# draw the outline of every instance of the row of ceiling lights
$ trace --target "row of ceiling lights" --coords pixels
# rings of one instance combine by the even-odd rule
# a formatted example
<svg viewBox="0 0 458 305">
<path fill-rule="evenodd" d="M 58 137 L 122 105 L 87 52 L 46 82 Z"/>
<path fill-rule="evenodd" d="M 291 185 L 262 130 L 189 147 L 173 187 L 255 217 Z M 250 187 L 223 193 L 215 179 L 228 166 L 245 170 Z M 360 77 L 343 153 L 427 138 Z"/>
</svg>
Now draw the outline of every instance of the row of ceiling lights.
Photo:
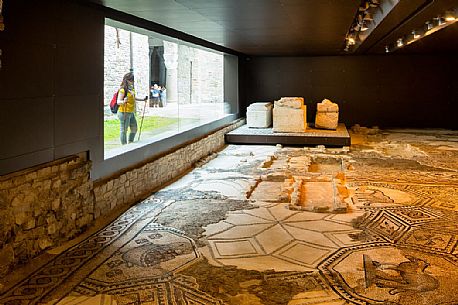
<svg viewBox="0 0 458 305">
<path fill-rule="evenodd" d="M 363 0 L 359 6 L 358 11 L 352 24 L 346 36 L 346 44 L 345 51 L 349 51 L 357 42 L 359 38 L 360 33 L 368 30 L 370 25 L 373 21 L 373 16 L 374 10 L 380 6 L 380 0 Z"/>
<path fill-rule="evenodd" d="M 445 14 L 436 17 L 431 20 L 426 21 L 423 27 L 418 29 L 412 30 L 411 33 L 402 37 L 398 38 L 394 44 L 385 46 L 385 52 L 388 53 L 393 51 L 399 48 L 401 48 L 414 42 L 437 31 L 446 27 L 458 21 L 458 9 L 453 9 L 445 12 Z"/>
</svg>

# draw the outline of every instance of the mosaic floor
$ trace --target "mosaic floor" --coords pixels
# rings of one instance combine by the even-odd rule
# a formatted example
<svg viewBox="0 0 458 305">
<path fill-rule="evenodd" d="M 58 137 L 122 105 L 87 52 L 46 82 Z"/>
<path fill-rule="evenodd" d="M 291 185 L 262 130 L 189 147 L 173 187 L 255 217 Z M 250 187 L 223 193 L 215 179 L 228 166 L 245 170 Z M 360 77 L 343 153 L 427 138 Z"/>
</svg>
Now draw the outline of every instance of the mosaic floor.
<svg viewBox="0 0 458 305">
<path fill-rule="evenodd" d="M 228 146 L 218 154 L 203 160 L 192 172 L 130 209 L 110 224 L 49 260 L 33 272 L 14 282 L 4 278 L 0 298 L 0 304 L 152 304 L 236 304 L 263 305 L 286 304 L 290 305 L 315 304 L 405 304 L 450 305 L 458 303 L 458 132 L 439 130 L 398 130 L 384 131 L 359 128 L 352 135 L 352 147 L 348 148 L 286 148 L 271 146 Z M 336 202 L 345 206 L 344 210 L 331 208 Z"/>
</svg>

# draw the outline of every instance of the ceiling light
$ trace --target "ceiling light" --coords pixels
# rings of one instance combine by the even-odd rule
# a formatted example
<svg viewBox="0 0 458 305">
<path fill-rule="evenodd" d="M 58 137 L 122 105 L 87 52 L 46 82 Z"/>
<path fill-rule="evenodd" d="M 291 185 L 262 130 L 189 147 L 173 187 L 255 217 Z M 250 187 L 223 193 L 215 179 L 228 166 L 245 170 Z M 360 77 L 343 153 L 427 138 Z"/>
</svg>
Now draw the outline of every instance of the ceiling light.
<svg viewBox="0 0 458 305">
<path fill-rule="evenodd" d="M 369 29 L 365 21 L 362 21 L 359 25 L 360 31 L 365 31 Z"/>
<path fill-rule="evenodd" d="M 429 31 L 433 29 L 433 25 L 432 22 L 428 21 L 425 23 L 426 31 Z"/>
<path fill-rule="evenodd" d="M 369 3 L 370 6 L 372 7 L 376 7 L 380 5 L 380 4 L 379 0 L 370 0 Z"/>
<path fill-rule="evenodd" d="M 366 2 L 359 7 L 359 11 L 364 11 L 368 10 L 370 6 L 368 2 Z"/>
<path fill-rule="evenodd" d="M 370 31 L 373 29 L 379 24 L 381 19 L 380 16 L 381 15 L 385 16 L 400 0 L 358 0 L 360 4 L 357 10 L 352 23 L 345 37 L 346 41 L 345 44 L 353 47 L 349 48 L 349 51 L 355 51 L 357 48 L 369 35 L 366 31 Z M 384 3 L 384 1 L 391 2 L 385 6 L 383 10 L 378 11 L 377 8 L 381 8 L 381 3 Z"/>
<path fill-rule="evenodd" d="M 364 15 L 363 20 L 368 21 L 372 21 L 373 19 L 373 14 L 369 12 L 366 12 Z"/>
<path fill-rule="evenodd" d="M 437 26 L 441 26 L 445 23 L 444 19 L 440 16 L 436 18 L 434 18 L 435 22 L 436 20 Z"/>
<path fill-rule="evenodd" d="M 356 44 L 357 36 L 358 35 L 354 32 L 351 32 L 351 33 L 347 35 L 346 39 L 347 41 L 347 45 L 352 46 Z"/>
<path fill-rule="evenodd" d="M 452 11 L 446 11 L 445 16 L 445 20 L 448 22 L 454 21 L 456 20 L 456 16 L 454 12 Z"/>
<path fill-rule="evenodd" d="M 426 36 L 430 35 L 442 29 L 458 22 L 458 8 L 454 8 L 447 11 L 443 14 L 439 15 L 431 20 L 426 21 L 423 27 L 414 29 L 412 29 L 410 33 L 400 38 L 398 38 L 394 44 L 391 44 L 392 48 L 388 47 L 391 45 L 385 45 L 385 52 L 394 52 L 397 48 L 401 48 L 412 43 L 414 43 L 419 40 Z"/>
</svg>

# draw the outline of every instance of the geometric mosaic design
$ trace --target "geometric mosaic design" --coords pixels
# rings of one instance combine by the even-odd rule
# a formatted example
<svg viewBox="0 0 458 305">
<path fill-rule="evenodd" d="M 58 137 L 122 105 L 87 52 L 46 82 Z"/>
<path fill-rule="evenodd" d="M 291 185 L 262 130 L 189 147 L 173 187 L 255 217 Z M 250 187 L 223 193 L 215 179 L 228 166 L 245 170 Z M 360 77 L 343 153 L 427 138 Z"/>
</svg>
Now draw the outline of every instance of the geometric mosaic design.
<svg viewBox="0 0 458 305">
<path fill-rule="evenodd" d="M 185 236 L 167 228 L 158 226 L 152 229 L 147 228 L 138 233 L 134 238 L 126 243 L 109 257 L 90 274 L 86 277 L 78 287 L 79 291 L 84 290 L 86 294 L 98 294 L 117 293 L 143 285 L 155 284 L 167 281 L 171 274 L 175 273 L 190 264 L 199 257 L 192 240 Z"/>
<path fill-rule="evenodd" d="M 114 244 L 133 224 L 142 222 L 142 217 L 149 215 L 153 217 L 163 208 L 167 205 L 165 202 L 153 200 L 148 204 L 144 204 L 130 209 L 109 225 L 86 239 L 82 242 L 59 255 L 54 259 L 3 294 L 0 298 L 0 303 L 5 305 L 22 304 L 33 304 L 38 303 L 68 278 L 74 274 L 74 272 L 86 264 L 97 255 L 103 252 L 113 252 L 110 246 Z"/>
<path fill-rule="evenodd" d="M 458 176 L 458 132 L 448 131 L 431 133 L 386 131 L 373 136 L 367 136 L 362 145 L 353 145 L 350 150 L 313 148 L 280 148 L 273 146 L 228 146 L 216 156 L 200 162 L 200 166 L 182 178 L 128 210 L 107 226 L 52 258 L 20 279 L 0 282 L 0 304 L 117 304 L 217 304 L 270 305 L 327 304 L 331 305 L 368 304 L 406 305 L 415 304 L 454 305 L 458 304 Z M 322 180 L 320 169 L 328 176 L 329 161 L 345 160 L 340 168 L 344 173 L 348 190 L 348 213 L 316 213 L 289 209 L 285 197 L 277 198 L 276 194 L 285 194 L 283 179 L 292 175 Z M 306 160 L 313 160 L 313 172 L 306 172 L 310 167 Z M 273 179 L 266 183 L 264 176 Z"/>
<path fill-rule="evenodd" d="M 352 227 L 351 221 L 356 215 L 347 214 L 347 219 L 334 220 L 328 217 L 333 214 L 323 213 L 301 212 L 289 210 L 287 204 L 279 203 L 273 203 L 251 210 L 246 210 L 229 213 L 227 218 L 219 223 L 211 225 L 206 228 L 205 235 L 209 245 L 209 250 L 204 252 L 209 260 L 225 265 L 246 266 L 251 264 L 252 268 L 262 271 L 274 268 L 278 271 L 289 270 L 289 269 L 306 271 L 314 269 L 320 261 L 338 249 L 341 244 L 354 244 L 354 242 L 349 235 L 360 232 Z"/>
<path fill-rule="evenodd" d="M 143 284 L 135 289 L 122 289 L 114 291 L 110 291 L 105 294 L 99 294 L 91 298 L 85 297 L 89 293 L 80 287 L 76 287 L 76 292 L 71 295 L 64 298 L 57 303 L 58 305 L 77 304 L 150 304 L 166 305 L 174 303 L 177 304 L 210 304 L 221 305 L 224 303 L 198 290 L 198 286 L 193 278 L 182 276 L 178 277 L 164 281 L 153 283 Z M 101 296 L 105 296 L 105 300 L 99 300 Z"/>
<path fill-rule="evenodd" d="M 366 221 L 368 222 L 367 229 L 377 234 L 382 237 L 388 241 L 392 242 L 396 242 L 398 240 L 407 232 L 410 227 L 407 223 L 398 218 L 395 214 L 386 210 L 382 210 L 377 212 L 371 217 Z"/>
<path fill-rule="evenodd" d="M 440 217 L 445 215 L 439 211 L 435 211 L 432 209 L 428 208 L 406 207 L 401 209 L 396 209 L 397 211 L 396 215 L 403 220 L 411 225 L 416 225 L 423 224 L 437 220 Z"/>
</svg>

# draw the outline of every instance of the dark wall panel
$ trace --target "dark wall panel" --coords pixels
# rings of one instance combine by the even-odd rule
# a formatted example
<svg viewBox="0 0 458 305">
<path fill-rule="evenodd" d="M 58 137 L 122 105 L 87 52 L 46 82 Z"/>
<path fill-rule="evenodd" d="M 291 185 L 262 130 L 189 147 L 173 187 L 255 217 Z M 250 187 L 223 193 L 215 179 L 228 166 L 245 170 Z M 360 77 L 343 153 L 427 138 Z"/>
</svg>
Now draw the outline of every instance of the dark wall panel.
<svg viewBox="0 0 458 305">
<path fill-rule="evenodd" d="M 238 77 L 237 77 L 239 73 L 238 68 L 238 57 L 231 55 L 226 54 L 223 59 L 224 69 L 224 77 L 223 75 L 224 83 L 224 100 L 226 109 L 225 110 L 226 113 L 238 113 L 239 107 L 239 88 Z"/>
<path fill-rule="evenodd" d="M 3 1 L 3 6 L 2 15 L 4 16 L 5 30 L 1 34 L 2 39 L 34 45 L 38 44 L 43 45 L 50 45 L 55 43 L 55 28 L 56 30 L 55 20 L 51 15 L 56 11 L 58 0 L 44 1 L 37 1 L 15 0 L 13 1 Z M 28 38 L 25 40 L 22 38 Z"/>
<path fill-rule="evenodd" d="M 246 98 L 242 103 L 244 110 L 251 102 L 276 100 L 283 96 L 302 96 L 306 99 L 308 121 L 313 123 L 316 110 L 316 103 L 328 98 L 340 105 L 340 120 L 350 126 L 356 123 L 367 126 L 394 127 L 415 127 L 458 128 L 458 121 L 455 114 L 458 110 L 457 75 L 458 64 L 456 59 L 451 56 L 432 55 L 428 56 L 420 55 L 408 56 L 390 55 L 388 56 L 346 56 L 324 57 L 256 57 L 243 60 L 246 83 L 244 90 Z"/>
<path fill-rule="evenodd" d="M 51 45 L 44 44 L 32 45 L 26 43 L 25 41 L 11 44 L 0 39 L 0 47 L 2 50 L 1 60 L 2 66 L 0 70 L 0 101 L 4 99 L 51 96 L 53 92 L 53 69 L 54 65 L 53 61 L 55 50 Z"/>
<path fill-rule="evenodd" d="M 103 86 L 103 67 L 100 63 L 103 63 L 103 46 L 100 45 L 101 53 L 96 49 L 87 47 L 76 49 L 72 46 L 62 46 L 57 50 L 55 59 L 56 63 L 56 67 L 55 71 L 56 75 L 56 87 L 55 89 L 56 95 L 77 95 L 100 94 Z M 103 39 L 103 34 L 100 38 Z"/>
<path fill-rule="evenodd" d="M 85 141 L 83 140 L 98 136 L 99 124 L 99 117 L 103 108 L 99 104 L 99 95 L 87 95 L 85 96 L 65 96 L 57 97 L 55 103 L 55 145 L 58 146 L 74 142 Z"/>
<path fill-rule="evenodd" d="M 62 152 L 72 154 L 91 150 L 91 155 L 103 160 L 103 145 L 101 140 L 103 116 L 101 112 L 103 83 L 103 49 L 104 17 L 101 12 L 72 2 L 59 0 L 41 1 L 13 0 L 4 5 L 5 30 L 0 33 L 0 48 L 2 49 L 0 75 L 0 105 L 2 109 L 0 116 L 0 129 L 4 131 L 0 137 L 0 175 L 49 161 L 62 156 Z M 99 139 L 99 145 L 95 146 L 95 139 Z"/>
<path fill-rule="evenodd" d="M 3 100 L 0 105 L 2 109 L 0 112 L 0 127 L 3 132 L 0 133 L 0 159 L 6 159 L 21 155 L 47 149 L 53 145 L 53 131 L 54 107 L 52 98 L 31 98 L 29 99 L 21 99 Z"/>
</svg>

